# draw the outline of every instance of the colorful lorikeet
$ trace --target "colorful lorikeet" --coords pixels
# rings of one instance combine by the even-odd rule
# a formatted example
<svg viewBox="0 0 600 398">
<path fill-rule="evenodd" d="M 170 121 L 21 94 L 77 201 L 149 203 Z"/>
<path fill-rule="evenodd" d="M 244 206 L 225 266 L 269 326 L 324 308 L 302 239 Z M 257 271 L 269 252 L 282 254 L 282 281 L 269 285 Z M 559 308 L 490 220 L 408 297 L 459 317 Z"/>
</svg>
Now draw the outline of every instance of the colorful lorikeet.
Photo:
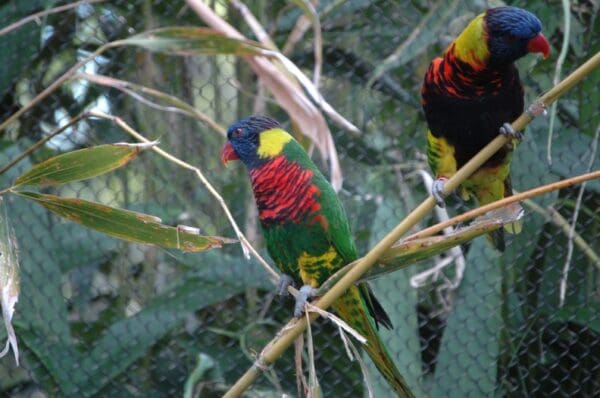
<svg viewBox="0 0 600 398">
<path fill-rule="evenodd" d="M 466 200 L 472 194 L 478 199 L 480 206 L 512 195 L 509 171 L 513 148 L 521 135 L 515 133 L 508 122 L 514 121 L 524 110 L 524 93 L 514 61 L 531 52 L 541 52 L 546 59 L 550 50 L 549 43 L 541 32 L 542 26 L 540 20 L 530 12 L 516 7 L 500 7 L 489 9 L 476 17 L 448 47 L 443 56 L 433 60 L 426 74 L 422 88 L 422 104 L 429 128 L 427 136 L 427 150 L 428 162 L 436 177 L 432 192 L 439 205 L 443 206 L 442 190 L 444 182 L 501 132 L 515 138 L 491 158 L 476 172 L 461 185 L 463 196 Z M 504 251 L 504 236 L 501 229 L 491 236 L 494 245 L 500 250 Z M 504 227 L 510 232 L 519 232 L 519 224 Z"/>
<path fill-rule="evenodd" d="M 263 233 L 269 254 L 281 271 L 297 282 L 316 288 L 341 267 L 357 259 L 357 253 L 345 212 L 334 190 L 309 157 L 300 144 L 273 119 L 262 116 L 254 116 L 237 122 L 230 127 L 227 134 L 229 142 L 224 146 L 221 156 L 223 163 L 239 158 L 247 167 L 258 210 Z M 392 361 L 378 336 L 377 329 L 379 324 L 391 329 L 390 319 L 365 282 L 351 288 L 332 305 L 335 311 L 351 326 L 368 339 L 366 350 L 379 370 L 399 397 L 413 397 L 412 393 Z"/>
</svg>

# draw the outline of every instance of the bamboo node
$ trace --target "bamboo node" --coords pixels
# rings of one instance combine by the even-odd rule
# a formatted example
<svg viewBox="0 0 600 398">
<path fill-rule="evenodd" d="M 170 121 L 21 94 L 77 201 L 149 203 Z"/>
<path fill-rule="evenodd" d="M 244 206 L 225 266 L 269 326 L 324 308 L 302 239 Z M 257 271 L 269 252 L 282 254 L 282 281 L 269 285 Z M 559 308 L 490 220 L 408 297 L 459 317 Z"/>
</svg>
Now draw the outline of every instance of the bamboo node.
<svg viewBox="0 0 600 398">
<path fill-rule="evenodd" d="M 533 119 L 541 115 L 546 116 L 548 112 L 547 111 L 547 105 L 544 103 L 540 101 L 535 101 L 529 106 L 525 112 L 525 113 Z"/>
<path fill-rule="evenodd" d="M 267 364 L 262 358 L 258 358 L 254 363 L 253 366 L 254 366 L 264 372 L 271 370 L 273 368 L 273 364 Z"/>
</svg>

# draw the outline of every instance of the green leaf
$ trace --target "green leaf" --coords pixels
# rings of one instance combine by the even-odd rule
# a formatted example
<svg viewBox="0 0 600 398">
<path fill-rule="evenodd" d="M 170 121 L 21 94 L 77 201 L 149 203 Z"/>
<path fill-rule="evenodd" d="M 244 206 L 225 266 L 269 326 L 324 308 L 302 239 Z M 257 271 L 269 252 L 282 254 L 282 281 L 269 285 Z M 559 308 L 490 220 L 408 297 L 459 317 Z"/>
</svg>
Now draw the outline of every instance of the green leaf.
<svg viewBox="0 0 600 398">
<path fill-rule="evenodd" d="M 62 217 L 111 236 L 131 242 L 154 245 L 164 248 L 176 249 L 193 252 L 207 250 L 228 243 L 234 243 L 232 239 L 210 236 L 202 236 L 185 229 L 168 226 L 160 223 L 158 218 L 149 215 L 112 207 L 76 198 L 62 198 L 57 196 L 32 192 L 12 191 L 17 195 L 36 202 Z"/>
<path fill-rule="evenodd" d="M 183 27 L 168 27 L 148 31 L 135 35 L 120 41 L 117 44 L 132 45 L 141 47 L 151 51 L 174 55 L 215 55 L 228 54 L 240 56 L 253 55 L 261 55 L 264 50 L 268 50 L 259 43 L 250 40 L 238 39 L 228 37 L 223 34 L 207 28 Z"/>
<path fill-rule="evenodd" d="M 502 327 L 501 308 L 501 287 L 502 271 L 499 265 L 499 255 L 485 239 L 477 239 L 472 245 L 467 257 L 467 266 L 462 282 L 456 293 L 452 311 L 448 317 L 437 360 L 431 397 L 493 396 L 496 389 L 496 380 L 500 333 Z"/>
<path fill-rule="evenodd" d="M 590 303 L 585 307 L 577 305 L 565 307 L 559 310 L 551 321 L 575 322 L 581 325 L 587 326 L 596 333 L 600 334 L 600 303 Z"/>
<path fill-rule="evenodd" d="M 137 144 L 122 143 L 116 144 L 102 145 L 70 152 L 51 158 L 34 166 L 15 180 L 15 187 L 24 186 L 54 186 L 98 176 L 114 170 L 124 165 L 137 156 L 140 151 L 153 144 Z"/>
</svg>

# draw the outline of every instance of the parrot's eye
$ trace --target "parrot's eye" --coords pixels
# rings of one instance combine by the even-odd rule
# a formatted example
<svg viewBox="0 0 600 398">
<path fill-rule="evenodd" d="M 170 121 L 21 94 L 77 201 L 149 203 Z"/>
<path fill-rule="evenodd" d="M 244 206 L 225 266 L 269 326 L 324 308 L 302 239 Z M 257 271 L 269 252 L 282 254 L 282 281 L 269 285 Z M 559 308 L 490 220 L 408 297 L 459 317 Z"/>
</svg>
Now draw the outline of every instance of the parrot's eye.
<svg viewBox="0 0 600 398">
<path fill-rule="evenodd" d="M 243 133 L 243 129 L 241 128 L 236 128 L 238 129 L 234 130 L 233 135 L 234 138 L 238 138 L 241 137 Z"/>
</svg>

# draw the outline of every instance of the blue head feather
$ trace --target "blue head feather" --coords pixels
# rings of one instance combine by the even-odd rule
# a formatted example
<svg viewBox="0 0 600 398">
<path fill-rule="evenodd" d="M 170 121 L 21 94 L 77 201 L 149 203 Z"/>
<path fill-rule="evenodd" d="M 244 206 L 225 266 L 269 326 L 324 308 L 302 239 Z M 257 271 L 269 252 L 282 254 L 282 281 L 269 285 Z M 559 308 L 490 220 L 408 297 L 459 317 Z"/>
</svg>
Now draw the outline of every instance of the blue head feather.
<svg viewBox="0 0 600 398">
<path fill-rule="evenodd" d="M 528 53 L 528 42 L 542 31 L 542 25 L 539 19 L 532 13 L 520 8 L 514 7 L 500 7 L 489 9 L 486 13 L 485 18 L 488 40 L 488 46 L 490 53 L 490 63 L 499 65 L 504 64 L 510 64 Z"/>
<path fill-rule="evenodd" d="M 239 120 L 230 126 L 227 131 L 227 137 L 233 148 L 240 159 L 247 167 L 251 168 L 265 161 L 259 158 L 257 153 L 259 144 L 259 136 L 261 132 L 276 128 L 282 128 L 278 121 L 266 116 L 253 116 Z"/>
</svg>

